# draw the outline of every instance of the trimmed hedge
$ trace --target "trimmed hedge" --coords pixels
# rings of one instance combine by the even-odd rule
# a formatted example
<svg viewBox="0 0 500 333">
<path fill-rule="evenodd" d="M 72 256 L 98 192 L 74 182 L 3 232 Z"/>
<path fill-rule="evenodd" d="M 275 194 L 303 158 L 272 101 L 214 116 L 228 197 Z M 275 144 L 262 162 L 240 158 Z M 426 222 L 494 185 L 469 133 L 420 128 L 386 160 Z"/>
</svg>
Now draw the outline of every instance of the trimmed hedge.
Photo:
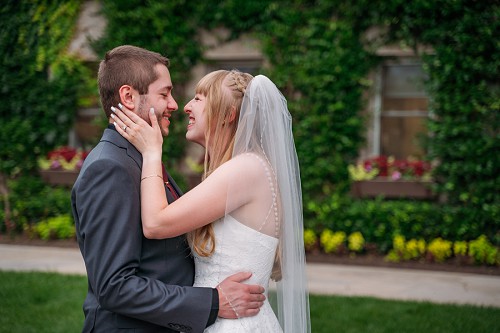
<svg viewBox="0 0 500 333">
<path fill-rule="evenodd" d="M 386 252 L 392 245 L 394 235 L 404 235 L 407 239 L 416 238 L 422 238 L 428 241 L 439 237 L 452 241 L 469 241 L 477 238 L 484 233 L 494 245 L 500 246 L 499 222 L 500 218 L 500 208 L 496 206 L 488 206 L 481 210 L 474 209 L 464 206 L 445 205 L 429 202 L 407 201 L 359 200 L 342 199 L 332 196 L 331 201 L 320 204 L 310 203 L 308 209 L 314 212 L 318 219 L 306 221 L 305 227 L 313 229 L 318 234 L 324 229 L 342 231 L 348 234 L 358 231 L 362 233 L 366 242 L 376 244 L 382 252 Z"/>
<path fill-rule="evenodd" d="M 52 187 L 44 183 L 39 177 L 31 176 L 19 177 L 18 179 L 9 181 L 11 207 L 12 213 L 12 219 L 17 222 L 15 232 L 21 232 L 29 230 L 35 224 L 45 219 L 62 215 L 71 215 L 70 190 L 62 187 Z M 4 209 L 3 202 L 0 202 L 0 221 L 3 222 L 4 218 Z M 5 224 L 0 222 L 0 232 L 7 232 Z"/>
</svg>

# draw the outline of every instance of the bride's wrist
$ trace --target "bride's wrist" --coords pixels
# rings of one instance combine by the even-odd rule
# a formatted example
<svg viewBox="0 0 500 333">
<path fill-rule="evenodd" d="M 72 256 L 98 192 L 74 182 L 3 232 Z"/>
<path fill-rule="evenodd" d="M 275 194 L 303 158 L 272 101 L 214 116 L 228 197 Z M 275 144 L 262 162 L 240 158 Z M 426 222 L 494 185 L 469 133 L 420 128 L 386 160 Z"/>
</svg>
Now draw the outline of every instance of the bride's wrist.
<svg viewBox="0 0 500 333">
<path fill-rule="evenodd" d="M 161 151 L 147 151 L 142 154 L 143 156 L 143 162 L 156 162 L 161 161 L 161 157 L 162 153 Z"/>
</svg>

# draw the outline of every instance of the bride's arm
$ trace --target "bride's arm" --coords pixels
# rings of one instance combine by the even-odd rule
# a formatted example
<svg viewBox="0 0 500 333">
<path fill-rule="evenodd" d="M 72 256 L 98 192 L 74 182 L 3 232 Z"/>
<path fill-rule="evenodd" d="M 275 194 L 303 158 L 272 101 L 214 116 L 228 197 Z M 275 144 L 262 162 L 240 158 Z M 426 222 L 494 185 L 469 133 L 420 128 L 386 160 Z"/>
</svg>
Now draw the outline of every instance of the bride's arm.
<svg viewBox="0 0 500 333">
<path fill-rule="evenodd" d="M 131 111 L 115 109 L 115 126 L 119 132 L 137 148 L 143 155 L 143 161 L 141 183 L 141 208 L 143 231 L 145 237 L 156 239 L 174 237 L 210 223 L 224 216 L 226 210 L 227 196 L 227 188 L 230 180 L 239 177 L 238 171 L 240 168 L 232 163 L 227 163 L 221 166 L 216 170 L 200 184 L 177 200 L 169 205 L 166 199 L 164 186 L 162 177 L 161 152 L 162 139 L 157 120 L 154 114 L 150 114 L 152 127 Z M 251 199 L 249 194 L 247 198 L 239 198 L 238 202 L 231 202 L 232 205 L 241 206 Z M 126 131 L 123 130 L 124 126 L 128 126 Z"/>
<path fill-rule="evenodd" d="M 154 199 L 148 192 L 150 187 L 148 183 L 141 184 L 141 191 L 142 195 L 145 200 L 153 199 L 149 202 L 142 201 L 143 215 L 143 229 L 144 235 L 148 238 L 158 239 L 172 237 L 188 232 L 210 223 L 224 216 L 226 207 L 227 187 L 227 181 L 222 170 L 218 170 L 205 180 L 171 204 L 164 208 L 156 203 Z M 148 216 L 144 216 L 144 214 L 152 214 Z"/>
</svg>

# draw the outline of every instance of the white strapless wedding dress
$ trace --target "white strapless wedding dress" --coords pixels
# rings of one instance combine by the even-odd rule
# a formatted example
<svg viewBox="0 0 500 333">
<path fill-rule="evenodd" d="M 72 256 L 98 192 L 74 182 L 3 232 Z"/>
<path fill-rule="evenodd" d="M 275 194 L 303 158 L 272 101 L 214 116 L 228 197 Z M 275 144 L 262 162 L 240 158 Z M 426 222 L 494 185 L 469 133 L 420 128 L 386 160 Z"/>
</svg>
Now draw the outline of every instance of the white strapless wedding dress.
<svg viewBox="0 0 500 333">
<path fill-rule="evenodd" d="M 274 262 L 276 250 L 278 245 L 278 239 L 262 233 L 243 224 L 230 216 L 226 216 L 225 221 L 218 221 L 213 224 L 215 233 L 216 245 L 214 254 L 209 257 L 200 257 L 194 251 L 195 261 L 195 279 L 194 286 L 201 287 L 215 287 L 227 277 L 238 272 L 250 271 L 254 274 L 244 283 L 262 285 L 265 289 L 266 300 L 257 316 L 237 319 L 229 319 L 217 318 L 216 322 L 203 332 L 212 333 L 281 333 L 282 329 L 268 301 L 268 292 L 270 277 Z"/>
</svg>

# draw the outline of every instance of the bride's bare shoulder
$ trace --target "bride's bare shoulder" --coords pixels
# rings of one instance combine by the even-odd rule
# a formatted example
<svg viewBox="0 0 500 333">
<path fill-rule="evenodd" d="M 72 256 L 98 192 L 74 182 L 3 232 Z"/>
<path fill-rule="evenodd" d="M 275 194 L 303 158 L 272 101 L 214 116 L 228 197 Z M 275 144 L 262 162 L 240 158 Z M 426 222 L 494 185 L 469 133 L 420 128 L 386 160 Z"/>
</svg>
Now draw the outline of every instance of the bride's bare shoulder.
<svg viewBox="0 0 500 333">
<path fill-rule="evenodd" d="M 263 173 L 265 173 L 267 163 L 265 162 L 265 158 L 255 153 L 245 153 L 234 157 L 219 167 L 217 171 L 227 174 L 233 175 L 236 177 L 246 177 L 247 179 L 251 179 L 254 177 L 262 177 Z"/>
</svg>

